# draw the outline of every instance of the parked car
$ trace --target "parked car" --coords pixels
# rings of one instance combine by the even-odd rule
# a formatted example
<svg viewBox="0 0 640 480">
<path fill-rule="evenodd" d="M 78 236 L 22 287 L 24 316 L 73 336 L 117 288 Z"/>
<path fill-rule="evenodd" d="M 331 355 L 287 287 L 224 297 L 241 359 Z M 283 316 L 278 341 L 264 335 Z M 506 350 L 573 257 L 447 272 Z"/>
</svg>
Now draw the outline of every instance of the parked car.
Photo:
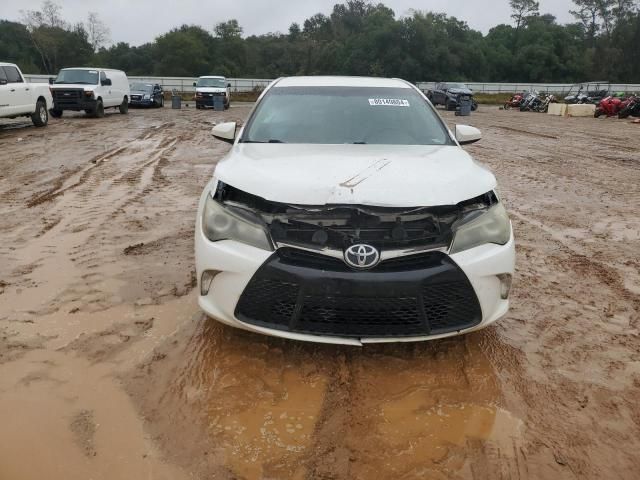
<svg viewBox="0 0 640 480">
<path fill-rule="evenodd" d="M 130 95 L 129 106 L 140 106 L 163 107 L 164 103 L 164 94 L 162 86 L 158 84 L 148 83 L 133 83 L 130 87 Z"/>
<path fill-rule="evenodd" d="M 201 76 L 193 85 L 196 89 L 194 98 L 196 103 L 196 108 L 200 109 L 214 106 L 214 97 L 218 97 L 223 96 L 224 108 L 227 109 L 230 107 L 230 90 L 231 84 L 227 82 L 226 78 L 221 76 Z"/>
<path fill-rule="evenodd" d="M 473 111 L 477 110 L 477 103 L 473 97 L 473 93 L 464 83 L 447 83 L 444 82 L 435 84 L 434 89 L 427 92 L 427 96 L 434 106 L 443 105 L 446 110 L 454 110 L 459 107 L 460 99 L 461 96 L 467 96 L 471 97 Z"/>
<path fill-rule="evenodd" d="M 511 223 L 498 193 L 495 176 L 460 147 L 481 140 L 480 130 L 459 124 L 452 133 L 418 88 L 400 79 L 349 77 L 295 77 L 276 80 L 266 89 L 243 127 L 233 121 L 213 126 L 212 135 L 233 145 L 226 157 L 219 162 L 200 199 L 195 232 L 195 254 L 200 306 L 210 316 L 230 325 L 260 333 L 308 341 L 360 345 L 367 343 L 424 340 L 454 335 L 485 327 L 507 313 L 515 253 Z"/>
<path fill-rule="evenodd" d="M 48 110 L 53 104 L 52 98 L 47 84 L 28 83 L 17 65 L 10 63 L 4 63 L 0 62 L 0 118 L 30 117 L 33 123 L 37 127 L 45 127 L 48 123 Z"/>
<path fill-rule="evenodd" d="M 65 110 L 76 111 L 84 111 L 89 115 L 96 117 L 103 117 L 105 108 L 118 108 L 121 114 L 127 114 L 128 110 L 130 94 L 129 82 L 125 73 L 119 70 L 83 67 L 81 68 L 66 68 L 61 70 L 55 79 L 50 79 L 51 92 L 53 96 L 54 104 L 53 108 L 50 112 L 53 117 L 60 118 Z"/>
</svg>

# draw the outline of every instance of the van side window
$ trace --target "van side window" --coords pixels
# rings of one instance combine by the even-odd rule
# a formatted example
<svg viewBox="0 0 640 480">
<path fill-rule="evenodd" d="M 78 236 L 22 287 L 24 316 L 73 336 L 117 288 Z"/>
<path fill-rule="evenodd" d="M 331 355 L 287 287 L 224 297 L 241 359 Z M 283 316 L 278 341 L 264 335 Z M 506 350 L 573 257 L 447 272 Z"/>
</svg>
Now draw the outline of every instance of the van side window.
<svg viewBox="0 0 640 480">
<path fill-rule="evenodd" d="M 0 85 L 8 82 L 7 77 L 2 67 L 0 67 Z"/>
<path fill-rule="evenodd" d="M 105 73 L 106 72 L 101 71 L 100 74 L 100 82 L 102 82 L 102 81 L 107 79 L 107 77 Z"/>
<path fill-rule="evenodd" d="M 7 78 L 7 82 L 10 83 L 23 83 L 23 80 L 19 72 L 16 67 L 12 66 L 6 66 L 2 67 Z"/>
</svg>

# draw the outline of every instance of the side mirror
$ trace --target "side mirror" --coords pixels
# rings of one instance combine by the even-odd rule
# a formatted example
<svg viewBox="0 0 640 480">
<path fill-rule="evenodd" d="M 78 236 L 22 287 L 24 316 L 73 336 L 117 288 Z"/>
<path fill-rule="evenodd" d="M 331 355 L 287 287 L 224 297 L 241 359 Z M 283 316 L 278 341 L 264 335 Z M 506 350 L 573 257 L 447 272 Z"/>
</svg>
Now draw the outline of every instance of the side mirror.
<svg viewBox="0 0 640 480">
<path fill-rule="evenodd" d="M 51 86 L 52 85 L 54 84 L 54 80 L 56 80 L 52 77 L 51 76 L 48 80 L 48 82 Z"/>
<path fill-rule="evenodd" d="M 193 82 L 193 87 L 196 87 L 197 86 L 197 82 Z"/>
<path fill-rule="evenodd" d="M 211 134 L 216 138 L 222 140 L 229 143 L 233 143 L 235 139 L 237 123 L 235 122 L 226 122 L 215 125 L 212 129 Z"/>
<path fill-rule="evenodd" d="M 112 82 L 110 78 L 109 80 L 108 78 L 106 79 L 101 81 L 101 85 L 104 86 L 112 86 Z"/>
<path fill-rule="evenodd" d="M 7 79 L 0 79 L 0 85 L 7 85 L 8 82 Z"/>
<path fill-rule="evenodd" d="M 474 143 L 481 140 L 482 136 L 481 131 L 474 127 L 466 125 L 456 125 L 455 130 L 455 136 L 460 145 L 464 145 Z"/>
</svg>

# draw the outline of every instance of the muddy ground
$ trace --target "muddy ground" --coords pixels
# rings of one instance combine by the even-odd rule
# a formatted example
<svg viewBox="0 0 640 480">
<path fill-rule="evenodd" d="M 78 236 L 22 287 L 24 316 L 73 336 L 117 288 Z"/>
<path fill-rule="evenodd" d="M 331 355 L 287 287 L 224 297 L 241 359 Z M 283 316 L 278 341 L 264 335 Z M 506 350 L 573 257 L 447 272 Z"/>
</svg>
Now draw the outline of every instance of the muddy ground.
<svg viewBox="0 0 640 480">
<path fill-rule="evenodd" d="M 517 236 L 517 270 L 511 310 L 505 319 L 483 331 L 444 341 L 358 348 L 315 345 L 275 339 L 230 329 L 206 318 L 196 307 L 192 233 L 198 195 L 228 146 L 209 137 L 212 121 L 246 118 L 248 106 L 236 106 L 224 114 L 187 109 L 137 110 L 96 120 L 70 114 L 42 129 L 31 128 L 27 122 L 1 122 L 0 131 L 0 480 L 239 479 L 637 479 L 640 474 L 640 144 L 640 126 L 612 119 L 567 119 L 484 107 L 467 121 L 483 130 L 484 140 L 467 149 L 496 172 Z M 456 118 L 449 112 L 443 114 L 452 125 Z"/>
</svg>

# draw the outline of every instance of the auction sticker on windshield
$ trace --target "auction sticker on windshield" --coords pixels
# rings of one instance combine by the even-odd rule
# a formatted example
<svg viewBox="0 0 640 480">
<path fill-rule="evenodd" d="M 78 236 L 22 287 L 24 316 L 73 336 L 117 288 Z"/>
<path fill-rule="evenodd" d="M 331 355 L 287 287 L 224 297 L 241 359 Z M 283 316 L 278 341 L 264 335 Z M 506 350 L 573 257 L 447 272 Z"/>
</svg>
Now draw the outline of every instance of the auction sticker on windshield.
<svg viewBox="0 0 640 480">
<path fill-rule="evenodd" d="M 390 106 L 409 107 L 410 105 L 407 99 L 385 99 L 377 98 L 375 99 L 369 99 L 369 104 L 372 106 Z"/>
</svg>

